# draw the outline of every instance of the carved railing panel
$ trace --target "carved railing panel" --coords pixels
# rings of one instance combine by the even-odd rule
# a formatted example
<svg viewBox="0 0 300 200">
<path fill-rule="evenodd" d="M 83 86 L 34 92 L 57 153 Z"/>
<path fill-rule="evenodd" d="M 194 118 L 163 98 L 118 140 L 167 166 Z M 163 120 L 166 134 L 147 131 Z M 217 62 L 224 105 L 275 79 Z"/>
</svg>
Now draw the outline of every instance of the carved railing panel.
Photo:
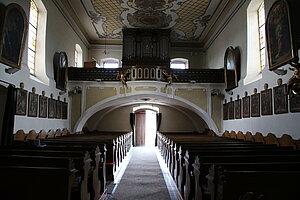
<svg viewBox="0 0 300 200">
<path fill-rule="evenodd" d="M 152 67 L 144 66 L 133 66 L 135 67 L 120 68 L 116 69 L 94 68 L 78 68 L 70 67 L 68 70 L 68 79 L 74 81 L 119 81 L 117 75 L 119 73 L 128 70 L 130 73 L 127 80 L 130 81 L 146 80 L 161 81 L 167 81 L 165 76 L 162 72 L 166 70 L 164 67 L 156 66 Z M 173 82 L 188 83 L 224 83 L 224 73 L 223 69 L 187 69 L 183 70 L 177 69 L 171 69 L 167 70 L 169 74 L 174 74 L 178 77 L 173 79 Z"/>
</svg>

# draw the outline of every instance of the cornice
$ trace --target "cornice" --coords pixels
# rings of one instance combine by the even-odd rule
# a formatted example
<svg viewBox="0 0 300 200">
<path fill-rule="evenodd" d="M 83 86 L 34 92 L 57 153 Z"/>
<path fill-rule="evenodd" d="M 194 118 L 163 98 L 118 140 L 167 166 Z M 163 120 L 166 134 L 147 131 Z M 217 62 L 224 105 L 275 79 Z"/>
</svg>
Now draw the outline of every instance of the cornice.
<svg viewBox="0 0 300 200">
<path fill-rule="evenodd" d="M 245 0 L 229 0 L 220 13 L 220 15 L 216 18 L 214 23 L 206 35 L 204 41 L 206 41 L 203 47 L 204 50 L 206 51 L 221 33 L 231 20 L 244 4 L 247 1 Z"/>
<path fill-rule="evenodd" d="M 91 44 L 90 43 L 87 38 L 88 38 L 87 34 L 84 30 L 83 27 L 79 27 L 81 26 L 79 20 L 74 12 L 67 1 L 68 0 L 52 0 L 55 5 L 71 27 L 81 40 L 86 46 L 88 48 L 89 48 Z M 77 19 L 77 24 L 76 22 L 74 19 Z M 70 14 L 71 13 L 73 14 Z"/>
</svg>

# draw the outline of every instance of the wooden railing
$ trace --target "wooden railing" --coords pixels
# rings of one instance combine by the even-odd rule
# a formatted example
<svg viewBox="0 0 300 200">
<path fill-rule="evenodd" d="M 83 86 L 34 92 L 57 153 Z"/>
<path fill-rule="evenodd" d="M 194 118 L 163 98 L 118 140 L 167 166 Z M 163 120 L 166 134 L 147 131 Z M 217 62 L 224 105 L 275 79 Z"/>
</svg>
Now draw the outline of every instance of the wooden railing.
<svg viewBox="0 0 300 200">
<path fill-rule="evenodd" d="M 107 69 L 105 68 L 80 68 L 68 67 L 68 79 L 74 81 L 119 81 L 116 74 L 120 73 L 120 72 L 129 70 L 130 74 L 129 73 L 128 81 L 135 80 L 145 80 L 162 81 L 166 82 L 167 80 L 165 76 L 162 72 L 165 70 L 169 72 L 168 73 L 177 75 L 177 79 L 173 78 L 173 82 L 188 83 L 192 82 L 193 83 L 224 83 L 224 73 L 223 69 L 187 69 L 183 70 L 177 69 L 171 69 L 167 70 L 164 68 L 157 66 L 151 67 L 139 66 L 134 66 L 130 68 Z"/>
</svg>

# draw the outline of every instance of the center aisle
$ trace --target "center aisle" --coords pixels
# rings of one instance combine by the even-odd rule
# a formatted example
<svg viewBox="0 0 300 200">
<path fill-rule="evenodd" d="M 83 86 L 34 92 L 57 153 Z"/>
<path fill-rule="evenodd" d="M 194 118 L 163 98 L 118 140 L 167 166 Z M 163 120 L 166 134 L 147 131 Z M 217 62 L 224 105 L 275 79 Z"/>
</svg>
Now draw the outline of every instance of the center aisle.
<svg viewBox="0 0 300 200">
<path fill-rule="evenodd" d="M 132 150 L 132 156 L 121 180 L 112 196 L 112 200 L 136 200 L 140 199 L 147 200 L 170 200 L 170 196 L 156 155 L 155 149 L 150 147 L 134 147 Z"/>
</svg>

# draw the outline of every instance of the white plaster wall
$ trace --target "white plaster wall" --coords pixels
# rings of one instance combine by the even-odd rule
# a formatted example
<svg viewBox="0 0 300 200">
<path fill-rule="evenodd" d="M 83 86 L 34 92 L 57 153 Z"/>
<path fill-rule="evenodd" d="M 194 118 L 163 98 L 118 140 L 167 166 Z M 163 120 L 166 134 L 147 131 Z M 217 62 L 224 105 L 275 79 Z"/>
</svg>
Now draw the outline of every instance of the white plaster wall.
<svg viewBox="0 0 300 200">
<path fill-rule="evenodd" d="M 20 82 L 24 82 L 26 90 L 31 91 L 32 86 L 37 88 L 36 94 L 41 94 L 44 89 L 48 98 L 52 92 L 55 100 L 58 97 L 60 90 L 56 89 L 53 71 L 53 56 L 56 51 L 65 51 L 67 54 L 69 62 L 69 66 L 74 64 L 74 58 L 75 44 L 77 43 L 81 45 L 83 51 L 84 59 L 85 60 L 87 56 L 87 49 L 86 47 L 60 13 L 52 1 L 42 0 L 47 10 L 47 18 L 46 41 L 46 52 L 45 59 L 46 73 L 49 79 L 49 85 L 43 83 L 36 79 L 30 78 L 30 74 L 27 65 L 27 41 L 25 46 L 22 61 L 21 70 L 13 74 L 7 74 L 4 69 L 9 67 L 1 63 L 0 64 L 0 79 L 14 84 L 18 88 Z M 32 129 L 39 131 L 43 129 L 47 130 L 61 128 L 69 128 L 69 120 L 43 118 L 22 116 L 16 115 L 15 122 L 14 132 L 22 128 L 26 133 Z M 6 0 L 1 0 L 0 2 L 5 5 L 12 3 L 17 3 L 23 7 L 28 17 L 29 13 L 29 0 L 18 1 Z M 68 103 L 69 102 L 67 93 L 59 97 L 62 101 L 65 97 Z"/>
<path fill-rule="evenodd" d="M 99 65 L 101 64 L 101 59 L 108 58 L 114 58 L 119 60 L 119 63 L 121 67 L 122 65 L 121 63 L 122 59 L 122 46 L 116 45 L 117 46 L 111 45 L 107 45 L 106 49 L 107 53 L 107 54 L 104 53 L 105 49 L 103 45 L 96 48 L 91 48 L 89 51 L 88 61 L 91 61 L 96 60 Z"/>
<path fill-rule="evenodd" d="M 192 69 L 197 69 L 206 68 L 205 63 L 205 58 L 206 60 L 205 53 L 196 48 L 191 49 L 185 48 L 180 48 L 176 47 L 178 48 L 171 48 L 170 51 L 170 59 L 177 58 L 184 58 L 189 60 L 189 68 Z"/>
<path fill-rule="evenodd" d="M 246 19 L 247 15 L 246 11 L 250 0 L 247 0 L 244 4 L 221 33 L 207 50 L 207 64 L 209 68 L 223 68 L 225 50 L 228 46 L 239 47 L 241 52 L 241 79 L 239 82 L 239 87 L 232 90 L 233 94 L 231 95 L 225 93 L 225 98 L 228 102 L 231 96 L 234 101 L 239 94 L 241 99 L 244 95 L 244 92 L 247 91 L 249 95 L 253 94 L 253 89 L 257 88 L 259 93 L 263 88 L 264 83 L 268 83 L 270 88 L 277 86 L 277 79 L 282 78 L 284 83 L 286 83 L 293 73 L 288 68 L 288 64 L 282 68 L 289 70 L 287 74 L 288 75 L 280 76 L 268 70 L 268 62 L 265 68 L 262 72 L 262 78 L 256 81 L 246 85 L 244 85 L 244 80 L 247 70 L 247 21 Z M 251 131 L 254 135 L 256 131 L 260 132 L 264 135 L 266 135 L 270 132 L 274 133 L 278 137 L 285 133 L 290 135 L 295 139 L 300 139 L 300 131 L 299 133 L 300 126 L 299 122 L 300 118 L 300 113 L 289 113 L 276 115 L 274 114 L 270 116 L 262 116 L 258 118 L 253 118 L 229 120 L 223 121 L 223 133 L 225 130 L 244 131 L 242 132 Z M 265 1 L 265 7 L 268 12 L 274 0 L 269 1 Z"/>
</svg>

